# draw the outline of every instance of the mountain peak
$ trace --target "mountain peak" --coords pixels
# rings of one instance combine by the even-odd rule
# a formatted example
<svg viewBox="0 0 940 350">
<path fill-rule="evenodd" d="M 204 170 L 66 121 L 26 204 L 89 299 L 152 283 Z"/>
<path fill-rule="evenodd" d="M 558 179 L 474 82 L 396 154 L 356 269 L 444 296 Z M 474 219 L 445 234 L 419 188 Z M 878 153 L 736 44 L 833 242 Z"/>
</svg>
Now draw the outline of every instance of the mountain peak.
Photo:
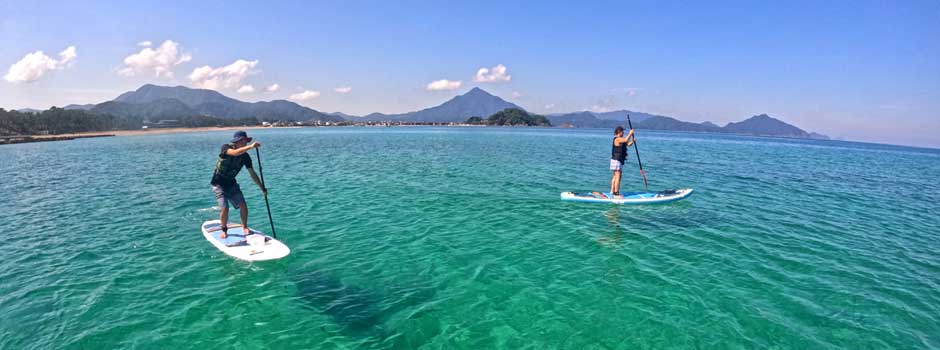
<svg viewBox="0 0 940 350">
<path fill-rule="evenodd" d="M 163 86 L 151 84 L 144 84 L 136 90 L 124 93 L 116 98 L 115 101 L 120 102 L 133 103 L 137 104 L 142 103 L 148 103 L 162 99 L 176 99 L 191 107 L 210 102 L 219 103 L 231 103 L 242 102 L 225 96 L 215 90 L 195 89 L 183 86 Z"/>
<path fill-rule="evenodd" d="M 495 97 L 495 96 L 484 90 L 478 87 L 474 87 L 462 96 L 491 96 Z"/>
<path fill-rule="evenodd" d="M 743 134 L 762 135 L 793 137 L 799 137 L 804 138 L 810 136 L 807 132 L 799 128 L 765 114 L 759 114 L 751 117 L 740 122 L 736 122 L 728 123 L 723 129 L 728 132 Z"/>
<path fill-rule="evenodd" d="M 440 105 L 412 112 L 399 114 L 390 114 L 374 113 L 364 116 L 364 120 L 393 120 L 415 122 L 463 122 L 470 117 L 479 117 L 484 118 L 509 108 L 523 109 L 518 106 L 488 92 L 478 87 L 474 87 L 466 93 L 454 97 Z"/>
<path fill-rule="evenodd" d="M 185 86 L 163 86 L 151 84 L 144 84 L 136 90 L 123 93 L 114 100 L 97 105 L 92 110 L 118 115 L 133 115 L 143 117 L 170 117 L 174 115 L 205 115 L 226 118 L 236 118 L 255 117 L 261 120 L 292 120 L 297 121 L 318 120 L 335 121 L 342 120 L 342 117 L 327 115 L 315 110 L 298 105 L 293 102 L 282 100 L 249 103 L 228 97 L 215 90 L 190 88 Z"/>
</svg>

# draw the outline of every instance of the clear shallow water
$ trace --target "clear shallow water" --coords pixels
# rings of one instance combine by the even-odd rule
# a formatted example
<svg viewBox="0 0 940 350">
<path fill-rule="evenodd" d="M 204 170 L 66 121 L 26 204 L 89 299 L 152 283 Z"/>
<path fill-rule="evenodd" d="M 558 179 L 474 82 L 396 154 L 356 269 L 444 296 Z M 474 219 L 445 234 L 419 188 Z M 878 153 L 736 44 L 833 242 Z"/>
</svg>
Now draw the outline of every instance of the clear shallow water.
<svg viewBox="0 0 940 350">
<path fill-rule="evenodd" d="M 199 223 L 218 216 L 208 184 L 218 146 L 231 136 L 226 132 L 87 139 L 0 147 L 0 220 L 6 228 L 0 258 L 0 349 L 84 348 L 471 348 L 741 348 L 808 349 L 940 348 L 940 189 L 940 151 L 890 146 L 693 134 L 641 132 L 639 144 L 652 189 L 695 187 L 696 193 L 685 201 L 663 206 L 624 207 L 560 202 L 561 191 L 607 189 L 609 138 L 607 130 L 416 128 L 327 128 L 251 131 L 264 144 L 262 156 L 279 237 L 294 249 L 287 259 L 250 265 L 224 256 L 201 237 Z M 252 227 L 269 231 L 260 194 L 244 173 L 240 178 L 252 211 Z M 642 188 L 635 165 L 625 170 L 624 191 Z"/>
</svg>

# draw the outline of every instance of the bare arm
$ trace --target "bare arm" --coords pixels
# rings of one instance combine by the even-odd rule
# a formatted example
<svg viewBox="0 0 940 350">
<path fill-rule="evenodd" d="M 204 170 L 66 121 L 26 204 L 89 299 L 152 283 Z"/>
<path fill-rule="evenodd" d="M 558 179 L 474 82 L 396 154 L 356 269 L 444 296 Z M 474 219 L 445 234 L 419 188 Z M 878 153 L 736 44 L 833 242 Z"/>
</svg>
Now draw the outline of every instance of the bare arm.
<svg viewBox="0 0 940 350">
<path fill-rule="evenodd" d="M 253 168 L 247 168 L 247 170 L 251 178 L 262 191 L 265 197 L 267 196 L 267 190 L 262 184 L 259 177 L 257 175 L 254 171 Z"/>
<path fill-rule="evenodd" d="M 245 153 L 254 148 L 262 146 L 259 142 L 255 142 L 239 148 L 234 148 L 226 150 L 226 154 L 229 156 L 238 156 Z"/>
<path fill-rule="evenodd" d="M 616 138 L 614 143 L 618 146 L 623 143 L 626 143 L 628 147 L 633 145 L 634 141 L 634 131 L 632 128 L 627 135 L 623 137 Z"/>
</svg>

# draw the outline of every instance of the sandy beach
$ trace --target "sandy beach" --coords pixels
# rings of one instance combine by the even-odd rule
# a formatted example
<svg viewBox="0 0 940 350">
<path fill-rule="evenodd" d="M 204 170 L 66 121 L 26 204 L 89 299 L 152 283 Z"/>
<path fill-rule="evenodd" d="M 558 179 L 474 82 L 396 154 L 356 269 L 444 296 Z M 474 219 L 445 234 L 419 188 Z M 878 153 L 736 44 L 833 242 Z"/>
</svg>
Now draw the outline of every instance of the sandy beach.
<svg viewBox="0 0 940 350">
<path fill-rule="evenodd" d="M 122 130 L 102 131 L 67 134 L 43 135 L 34 135 L 30 136 L 37 139 L 50 138 L 73 137 L 78 138 L 82 137 L 105 136 L 111 135 L 116 136 L 130 136 L 149 135 L 192 132 L 217 131 L 236 130 L 262 129 L 267 127 L 259 126 L 233 126 L 231 127 L 209 127 L 187 128 L 157 128 L 133 130 Z"/>
</svg>

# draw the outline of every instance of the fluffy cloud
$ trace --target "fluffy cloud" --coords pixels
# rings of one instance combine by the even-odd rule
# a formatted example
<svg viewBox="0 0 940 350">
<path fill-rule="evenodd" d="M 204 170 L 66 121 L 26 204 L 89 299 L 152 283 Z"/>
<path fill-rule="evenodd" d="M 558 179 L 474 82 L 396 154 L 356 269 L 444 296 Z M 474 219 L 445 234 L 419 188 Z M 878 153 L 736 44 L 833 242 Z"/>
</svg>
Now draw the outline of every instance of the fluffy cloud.
<svg viewBox="0 0 940 350">
<path fill-rule="evenodd" d="M 75 46 L 70 46 L 59 53 L 60 59 L 58 63 L 60 66 L 71 67 L 72 64 L 77 57 L 77 52 Z"/>
<path fill-rule="evenodd" d="M 276 92 L 280 89 L 279 84 L 275 83 L 266 88 L 266 91 L 269 92 Z"/>
<path fill-rule="evenodd" d="M 306 90 L 303 92 L 291 95 L 289 99 L 297 101 L 304 101 L 316 98 L 320 96 L 320 92 L 318 91 Z"/>
<path fill-rule="evenodd" d="M 461 87 L 462 83 L 461 81 L 452 81 L 445 79 L 441 79 L 427 84 L 426 90 L 432 91 L 454 90 Z"/>
<path fill-rule="evenodd" d="M 44 54 L 43 50 L 26 54 L 20 61 L 12 64 L 4 78 L 6 81 L 14 83 L 27 82 L 32 82 L 37 80 L 43 76 L 48 71 L 66 68 L 71 66 L 77 56 L 76 47 L 70 46 L 59 53 L 59 59 L 57 60 Z"/>
<path fill-rule="evenodd" d="M 118 74 L 124 76 L 133 76 L 140 73 L 148 73 L 153 72 L 155 77 L 162 77 L 173 78 L 172 67 L 192 60 L 192 55 L 180 51 L 179 44 L 170 40 L 166 40 L 157 48 L 145 47 L 139 52 L 126 57 L 123 61 L 124 66 L 117 71 Z M 142 44 L 150 44 L 150 41 L 145 41 L 137 44 L 143 46 Z"/>
<path fill-rule="evenodd" d="M 253 86 L 251 85 L 243 85 L 236 91 L 239 93 L 245 94 L 249 93 L 253 93 L 255 90 Z"/>
<path fill-rule="evenodd" d="M 250 61 L 240 59 L 227 66 L 214 68 L 207 65 L 194 69 L 189 76 L 189 78 L 194 86 L 200 88 L 216 90 L 230 88 L 241 85 L 241 82 L 249 75 L 255 73 L 254 69 L 258 64 L 258 60 Z"/>
<path fill-rule="evenodd" d="M 351 92 L 352 88 L 347 86 L 348 87 L 340 87 L 334 88 L 334 91 L 341 94 L 345 94 Z"/>
<path fill-rule="evenodd" d="M 480 68 L 477 72 L 474 78 L 474 82 L 488 83 L 493 82 L 503 82 L 511 80 L 511 76 L 507 74 L 507 69 L 503 64 L 498 64 L 497 66 L 490 68 Z"/>
</svg>

